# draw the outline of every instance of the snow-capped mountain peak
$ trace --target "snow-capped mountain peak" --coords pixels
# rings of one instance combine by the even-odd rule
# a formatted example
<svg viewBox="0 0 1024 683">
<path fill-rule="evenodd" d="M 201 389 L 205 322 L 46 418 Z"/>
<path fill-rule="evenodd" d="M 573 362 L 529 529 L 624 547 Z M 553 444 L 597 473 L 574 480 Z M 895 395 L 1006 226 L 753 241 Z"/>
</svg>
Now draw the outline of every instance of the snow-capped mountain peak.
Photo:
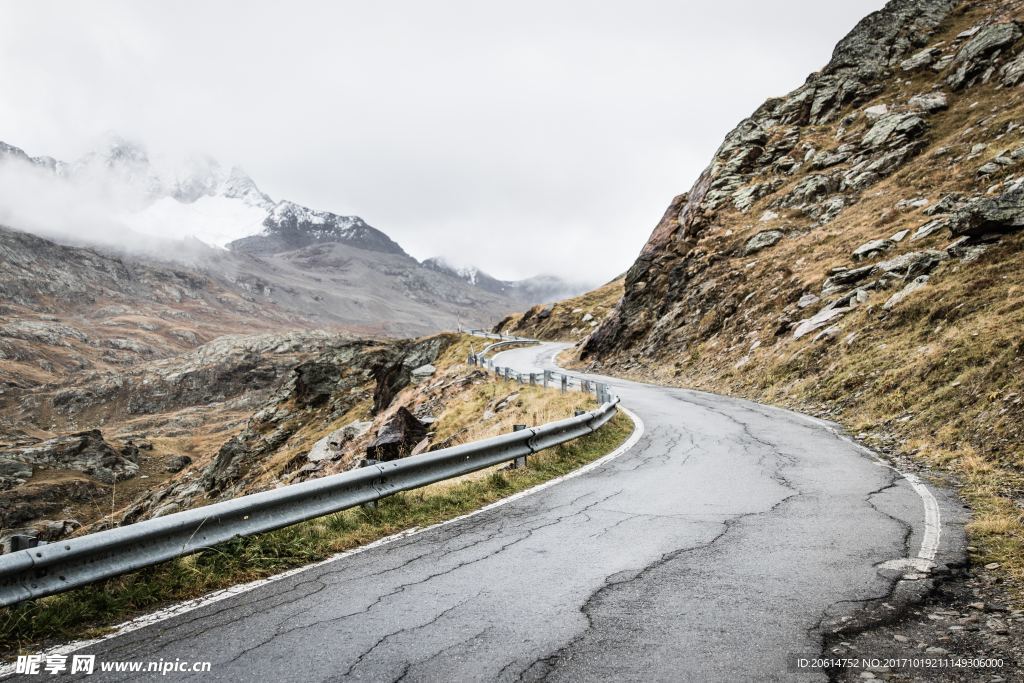
<svg viewBox="0 0 1024 683">
<path fill-rule="evenodd" d="M 25 171 L 49 176 L 51 183 L 66 184 L 72 195 L 86 197 L 93 212 L 97 211 L 96 203 L 103 203 L 110 222 L 144 234 L 165 238 L 196 238 L 208 244 L 255 253 L 284 251 L 321 243 L 337 242 L 364 249 L 407 256 L 401 247 L 382 232 L 370 226 L 357 216 L 345 216 L 309 208 L 288 200 L 275 201 L 261 190 L 250 176 L 237 166 L 226 168 L 210 156 L 196 156 L 180 161 L 151 156 L 142 145 L 117 136 L 109 136 L 97 149 L 68 164 L 46 157 L 32 157 L 19 148 L 0 142 L 0 161 L 30 164 L 34 169 Z M 29 207 L 22 207 L 30 214 L 44 214 Z"/>
</svg>

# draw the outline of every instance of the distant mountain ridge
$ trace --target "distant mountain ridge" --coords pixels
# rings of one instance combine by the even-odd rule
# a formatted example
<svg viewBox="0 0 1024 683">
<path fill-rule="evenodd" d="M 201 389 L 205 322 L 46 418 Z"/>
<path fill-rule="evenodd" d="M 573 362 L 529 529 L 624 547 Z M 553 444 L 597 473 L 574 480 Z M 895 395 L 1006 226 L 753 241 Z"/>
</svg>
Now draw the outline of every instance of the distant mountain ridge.
<svg viewBox="0 0 1024 683">
<path fill-rule="evenodd" d="M 423 261 L 422 265 L 430 269 L 459 279 L 485 291 L 517 301 L 528 302 L 535 304 L 552 302 L 575 296 L 592 288 L 593 283 L 584 283 L 570 282 L 556 276 L 542 275 L 515 281 L 500 280 L 475 267 L 456 267 L 441 257 L 432 257 Z"/>
<path fill-rule="evenodd" d="M 368 250 L 408 256 L 400 246 L 385 234 L 369 225 L 359 216 L 342 216 L 330 212 L 314 210 L 283 199 L 276 204 L 263 222 L 264 229 L 261 234 L 241 238 L 227 244 L 229 249 L 246 253 L 278 253 L 302 248 L 320 243 L 342 243 Z"/>
<path fill-rule="evenodd" d="M 242 168 L 224 166 L 208 156 L 172 163 L 150 157 L 143 146 L 115 136 L 108 143 L 72 162 L 31 156 L 19 147 L 0 141 L 0 168 L 5 160 L 31 165 L 14 173 L 44 176 L 43 190 L 55 181 L 61 188 L 74 188 L 89 203 L 94 195 L 117 197 L 110 222 L 160 241 L 178 238 L 172 253 L 188 262 L 226 269 L 234 283 L 301 316 L 359 328 L 422 334 L 453 327 L 455 323 L 496 319 L 518 307 L 553 301 L 590 289 L 547 276 L 513 282 L 500 280 L 476 268 L 455 268 L 439 257 L 420 263 L 383 232 L 361 218 L 313 209 L 294 202 L 270 198 Z M 89 246 L 87 230 L 78 230 L 78 217 L 72 216 L 72 245 Z M 0 197 L 0 222 L 19 229 L 18 216 L 9 216 Z M 21 217 L 27 220 L 45 212 L 38 202 L 23 208 Z M 114 229 L 112 239 L 120 255 L 122 234 Z M 202 242 L 227 250 L 206 254 Z M 179 241 L 198 240 L 186 248 Z M 161 259 L 161 252 L 146 254 Z"/>
</svg>

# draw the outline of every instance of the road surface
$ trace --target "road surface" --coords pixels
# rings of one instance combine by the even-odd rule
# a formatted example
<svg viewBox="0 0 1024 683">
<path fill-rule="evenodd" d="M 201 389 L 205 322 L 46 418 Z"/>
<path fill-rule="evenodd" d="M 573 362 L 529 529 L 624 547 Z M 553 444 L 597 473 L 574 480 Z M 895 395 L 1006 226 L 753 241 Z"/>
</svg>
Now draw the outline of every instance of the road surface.
<svg viewBox="0 0 1024 683">
<path fill-rule="evenodd" d="M 832 425 L 790 412 L 707 394 L 611 380 L 616 392 L 643 423 L 643 433 L 632 448 L 588 472 L 477 515 L 325 564 L 85 648 L 100 661 L 210 660 L 210 674 L 151 675 L 152 679 L 301 681 L 650 680 L 681 681 L 825 680 L 823 674 L 790 670 L 791 658 L 821 654 L 820 624 L 843 617 L 869 599 L 889 596 L 901 572 L 883 567 L 941 561 L 961 553 L 962 535 L 948 506 L 940 536 L 933 509 L 925 515 L 929 494 L 836 433 Z M 549 367 L 558 344 L 501 353 L 496 362 L 523 371 Z M 139 675 L 96 674 L 90 680 L 139 680 Z"/>
</svg>

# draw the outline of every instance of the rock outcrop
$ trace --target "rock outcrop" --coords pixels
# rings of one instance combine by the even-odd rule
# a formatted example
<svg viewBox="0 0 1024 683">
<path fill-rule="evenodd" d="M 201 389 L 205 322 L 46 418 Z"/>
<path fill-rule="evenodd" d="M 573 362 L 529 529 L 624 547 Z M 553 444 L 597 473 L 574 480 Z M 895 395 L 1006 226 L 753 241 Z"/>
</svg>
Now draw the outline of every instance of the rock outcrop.
<svg viewBox="0 0 1024 683">
<path fill-rule="evenodd" d="M 415 446 L 427 436 L 427 426 L 421 422 L 407 409 L 403 406 L 398 409 L 394 415 L 379 431 L 376 438 L 367 446 L 366 455 L 368 459 L 380 461 L 389 461 L 398 459 L 409 455 Z"/>
<path fill-rule="evenodd" d="M 1024 154 L 1014 157 L 1024 131 L 1013 115 L 1021 100 L 1018 92 L 1002 94 L 1024 58 L 1020 3 L 964 3 L 953 0 L 895 0 L 862 21 L 838 44 L 830 62 L 789 95 L 767 101 L 730 133 L 688 193 L 676 197 L 626 276 L 624 295 L 613 313 L 586 340 L 581 355 L 587 359 L 639 364 L 643 357 L 661 358 L 713 340 L 733 347 L 738 357 L 746 357 L 750 338 L 760 338 L 763 349 L 782 330 L 799 329 L 801 339 L 817 322 L 835 321 L 854 291 L 883 292 L 879 305 L 894 294 L 889 289 L 933 273 L 945 260 L 972 259 L 980 252 L 979 242 L 1017 231 L 1024 223 L 1022 207 Z M 809 319 L 795 303 L 811 288 L 828 298 Z M 947 248 L 934 242 L 943 237 L 968 238 Z M 913 215 L 927 212 L 931 219 L 913 225 Z M 879 206 L 878 196 L 893 196 L 889 207 Z M 917 194 L 902 195 L 900 181 Z M 987 108 L 974 110 L 980 97 Z"/>
<path fill-rule="evenodd" d="M 389 406 L 399 392 L 411 384 L 413 370 L 434 361 L 452 340 L 447 335 L 419 341 L 388 344 L 354 341 L 339 343 L 297 368 L 292 375 L 249 420 L 244 429 L 225 443 L 201 476 L 202 493 L 212 497 L 224 497 L 243 490 L 268 472 L 262 469 L 303 427 L 344 415 L 359 402 L 372 400 L 375 412 L 380 412 Z M 295 462 L 296 468 L 309 461 L 307 448 Z M 198 493 L 198 489 L 189 489 L 189 496 Z"/>
<path fill-rule="evenodd" d="M 37 467 L 52 470 L 73 470 L 90 476 L 103 484 L 111 484 L 133 477 L 138 470 L 137 450 L 129 448 L 118 450 L 106 442 L 100 430 L 91 430 L 47 440 L 36 445 L 0 453 L 0 489 L 6 489 L 25 482 L 32 477 Z"/>
</svg>

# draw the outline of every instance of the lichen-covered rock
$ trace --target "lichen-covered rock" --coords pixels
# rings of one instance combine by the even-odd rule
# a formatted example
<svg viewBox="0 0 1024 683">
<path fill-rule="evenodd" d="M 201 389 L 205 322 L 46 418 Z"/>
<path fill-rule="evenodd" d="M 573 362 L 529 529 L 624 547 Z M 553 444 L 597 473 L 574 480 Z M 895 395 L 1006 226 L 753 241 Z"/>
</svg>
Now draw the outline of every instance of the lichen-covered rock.
<svg viewBox="0 0 1024 683">
<path fill-rule="evenodd" d="M 927 129 L 927 124 L 919 115 L 909 113 L 892 113 L 881 116 L 863 138 L 861 142 L 862 146 L 875 148 L 885 145 L 890 145 L 918 137 Z"/>
<path fill-rule="evenodd" d="M 907 105 L 912 109 L 926 113 L 932 113 L 944 110 L 948 108 L 948 96 L 943 92 L 937 91 L 927 93 L 923 93 L 910 98 Z"/>
<path fill-rule="evenodd" d="M 325 361 L 312 361 L 302 364 L 295 368 L 295 395 L 298 405 L 303 407 L 320 405 L 327 401 L 334 391 L 340 378 L 341 369 L 336 365 Z"/>
<path fill-rule="evenodd" d="M 874 264 L 862 267 L 850 269 L 843 268 L 832 273 L 824 282 L 822 286 L 822 290 L 823 294 L 831 294 L 845 289 L 849 286 L 862 281 L 868 277 L 875 269 Z"/>
<path fill-rule="evenodd" d="M 744 247 L 744 254 L 750 255 L 776 244 L 784 238 L 784 233 L 779 230 L 766 230 L 756 234 L 747 241 Z"/>
<path fill-rule="evenodd" d="M 1005 64 L 1000 70 L 1000 82 L 1006 87 L 1011 87 L 1020 84 L 1024 79 L 1024 51 L 1014 59 Z"/>
<path fill-rule="evenodd" d="M 880 271 L 899 276 L 905 279 L 910 279 L 918 275 L 929 273 L 943 261 L 949 258 L 944 251 L 929 250 L 925 251 L 905 253 L 874 265 Z"/>
<path fill-rule="evenodd" d="M 995 24 L 982 28 L 962 47 L 950 64 L 955 69 L 946 80 L 953 89 L 961 89 L 975 76 L 984 71 L 989 64 L 989 60 L 994 53 L 1015 43 L 1023 35 L 1020 27 L 1015 21 Z"/>
<path fill-rule="evenodd" d="M 954 213 L 950 221 L 950 229 L 953 236 L 979 236 L 990 233 L 1004 233 L 1013 232 L 1024 228 L 1024 183 L 1019 183 L 996 198 L 982 197 L 976 198 Z"/>
</svg>

